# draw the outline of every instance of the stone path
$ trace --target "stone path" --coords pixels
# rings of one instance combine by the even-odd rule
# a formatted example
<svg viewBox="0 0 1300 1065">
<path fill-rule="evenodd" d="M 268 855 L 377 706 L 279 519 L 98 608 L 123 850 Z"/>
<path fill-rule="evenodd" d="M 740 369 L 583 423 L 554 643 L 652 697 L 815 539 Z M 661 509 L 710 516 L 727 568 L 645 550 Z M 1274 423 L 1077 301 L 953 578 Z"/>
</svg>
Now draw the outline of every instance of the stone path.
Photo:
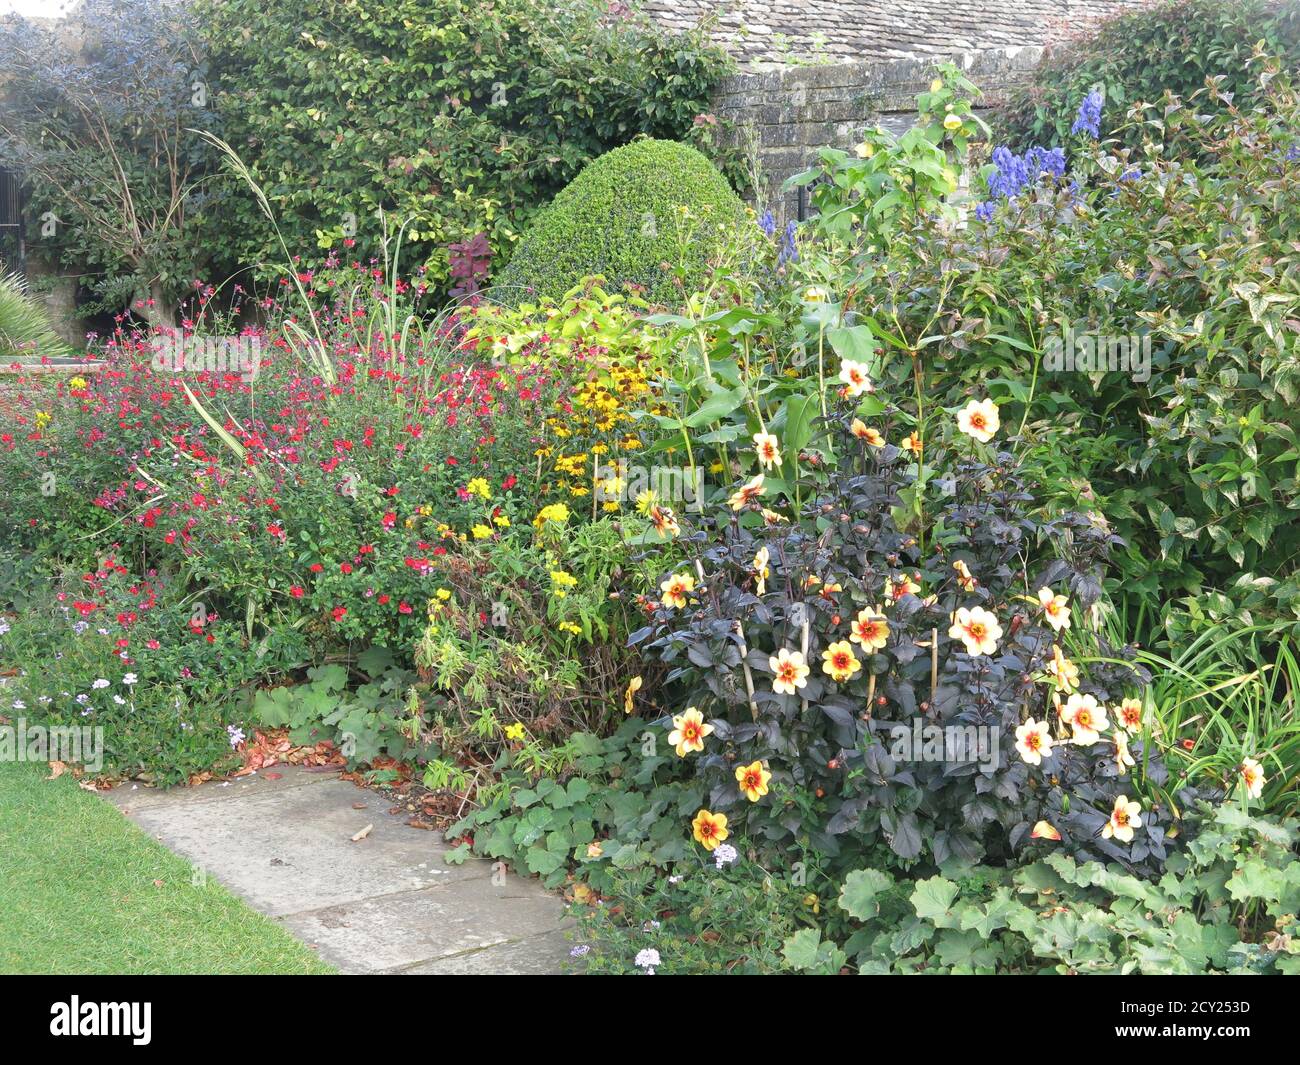
<svg viewBox="0 0 1300 1065">
<path fill-rule="evenodd" d="M 228 783 L 210 782 L 197 787 L 160 791 L 126 783 L 104 793 L 135 824 L 281 924 L 345 973 L 375 974 L 547 974 L 564 972 L 570 946 L 563 902 L 534 881 L 494 874 L 492 861 L 471 858 L 461 866 L 446 865 L 441 855 L 450 848 L 438 834 L 406 827 L 403 816 L 390 815 L 388 799 L 338 778 L 336 770 L 324 773 L 293 766 L 276 766 L 281 778 L 272 781 L 263 773 Z M 351 841 L 369 823 L 374 827 L 363 840 Z"/>
</svg>

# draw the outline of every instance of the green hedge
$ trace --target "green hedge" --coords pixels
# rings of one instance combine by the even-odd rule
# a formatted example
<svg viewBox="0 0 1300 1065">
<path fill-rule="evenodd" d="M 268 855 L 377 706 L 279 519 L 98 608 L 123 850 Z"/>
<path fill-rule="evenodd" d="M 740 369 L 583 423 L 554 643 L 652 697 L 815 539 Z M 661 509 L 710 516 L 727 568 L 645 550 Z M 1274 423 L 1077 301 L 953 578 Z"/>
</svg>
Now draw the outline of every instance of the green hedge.
<svg viewBox="0 0 1300 1065">
<path fill-rule="evenodd" d="M 688 290 L 700 279 L 709 260 L 716 256 L 746 217 L 745 207 L 717 168 L 695 149 L 670 141 L 644 139 L 611 151 L 590 164 L 552 203 L 525 233 L 510 263 L 497 279 L 496 296 L 509 302 L 560 296 L 587 275 L 600 274 L 615 288 L 628 283 L 644 287 L 644 296 L 652 303 L 673 303 L 676 297 L 675 274 L 663 266 L 682 267 Z"/>
<path fill-rule="evenodd" d="M 708 110 L 711 90 L 732 63 L 700 30 L 672 34 L 643 16 L 610 17 L 600 0 L 393 0 L 342 5 L 322 0 L 198 0 L 196 14 L 207 42 L 209 79 L 225 138 L 247 163 L 269 197 L 289 249 L 308 258 L 314 248 L 336 248 L 350 261 L 379 254 L 382 231 L 376 215 L 381 208 L 392 223 L 407 222 L 400 267 L 405 275 L 423 266 L 423 280 L 437 291 L 449 281 L 449 246 L 484 234 L 493 252 L 492 267 L 503 264 L 532 217 L 591 160 L 639 135 L 677 139 L 697 136 L 695 117 Z M 235 265 L 282 262 L 279 240 L 241 181 L 212 182 L 204 211 L 213 262 Z"/>
<path fill-rule="evenodd" d="M 1102 88 L 1105 94 L 1101 135 L 1110 136 L 1126 119 L 1127 109 L 1136 101 L 1158 102 L 1166 89 L 1185 98 L 1204 86 L 1207 76 L 1222 77 L 1221 90 L 1233 93 L 1239 106 L 1251 104 L 1254 84 L 1248 61 L 1257 43 L 1262 41 L 1266 50 L 1284 59 L 1284 69 L 1300 67 L 1300 4 L 1293 0 L 1176 0 L 1120 15 L 1103 23 L 1093 35 L 1045 57 L 1026 86 L 1013 93 L 997 120 L 1001 139 L 1014 148 L 1065 143 L 1082 100 L 1093 89 Z M 1137 133 L 1129 130 L 1123 139 L 1136 145 Z"/>
</svg>

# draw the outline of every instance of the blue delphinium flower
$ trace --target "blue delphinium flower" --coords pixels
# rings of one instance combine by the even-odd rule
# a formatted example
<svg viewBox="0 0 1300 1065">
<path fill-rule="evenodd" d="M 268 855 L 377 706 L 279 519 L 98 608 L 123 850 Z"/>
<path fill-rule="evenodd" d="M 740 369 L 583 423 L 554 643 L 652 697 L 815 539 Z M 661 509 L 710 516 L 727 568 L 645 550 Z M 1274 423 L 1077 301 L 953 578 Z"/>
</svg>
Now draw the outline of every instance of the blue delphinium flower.
<svg viewBox="0 0 1300 1065">
<path fill-rule="evenodd" d="M 1047 174 L 1057 179 L 1061 178 L 1065 175 L 1066 163 L 1064 149 L 1059 146 L 1051 149 L 1033 147 L 1028 150 L 1025 157 L 1028 168 L 1035 178 L 1043 174 Z"/>
<path fill-rule="evenodd" d="M 1300 161 L 1300 145 L 1290 147 L 1285 157 L 1287 162 L 1293 162 Z"/>
<path fill-rule="evenodd" d="M 1024 157 L 1016 155 L 1004 146 L 1000 146 L 992 152 L 992 160 L 996 169 L 988 177 L 989 191 L 994 198 L 1012 199 L 1030 182 L 1031 178 L 1027 162 Z"/>
<path fill-rule="evenodd" d="M 1141 179 L 1143 173 L 1140 168 L 1130 168 L 1122 173 L 1118 180 L 1121 182 L 1133 182 Z"/>
<path fill-rule="evenodd" d="M 1081 104 L 1076 118 L 1071 129 L 1072 134 L 1086 133 L 1094 139 L 1098 138 L 1100 134 L 1100 121 L 1104 100 L 1104 96 L 1101 90 L 1092 90 Z"/>
<path fill-rule="evenodd" d="M 771 238 L 774 234 L 777 228 L 775 219 L 771 209 L 766 209 L 760 218 L 758 224 L 760 229 L 767 237 Z"/>
<path fill-rule="evenodd" d="M 797 222 L 792 220 L 787 223 L 782 240 L 778 259 L 778 266 L 783 265 L 787 262 L 797 262 L 799 257 L 795 241 L 795 236 L 797 229 Z"/>
<path fill-rule="evenodd" d="M 996 203 L 993 201 L 984 201 L 977 205 L 975 209 L 975 214 L 977 219 L 982 222 L 987 223 L 991 222 L 996 212 Z"/>
<path fill-rule="evenodd" d="M 976 208 L 976 215 L 980 220 L 987 221 L 992 218 L 996 205 L 993 201 L 1000 199 L 1011 200 L 1046 174 L 1055 179 L 1063 178 L 1066 170 L 1066 157 L 1063 149 L 1059 147 L 1048 149 L 1033 146 L 1020 157 L 1003 145 L 993 150 L 992 159 L 995 169 L 987 179 L 991 201 Z"/>
</svg>

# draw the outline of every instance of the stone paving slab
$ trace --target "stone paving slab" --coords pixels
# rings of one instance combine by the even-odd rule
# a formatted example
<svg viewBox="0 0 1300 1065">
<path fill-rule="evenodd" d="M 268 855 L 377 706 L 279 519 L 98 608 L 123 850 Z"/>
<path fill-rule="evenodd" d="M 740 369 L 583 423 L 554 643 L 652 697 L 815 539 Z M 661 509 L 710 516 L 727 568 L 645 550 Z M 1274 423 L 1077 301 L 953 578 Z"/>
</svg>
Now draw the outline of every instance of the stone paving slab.
<svg viewBox="0 0 1300 1065">
<path fill-rule="evenodd" d="M 489 972 L 504 975 L 547 975 L 555 973 L 557 962 L 572 972 L 574 964 L 568 956 L 573 944 L 562 929 L 538 937 L 501 944 L 480 950 L 469 951 L 418 964 L 402 971 L 405 975 L 475 975 Z"/>
<path fill-rule="evenodd" d="M 278 779 L 267 779 L 265 772 L 238 780 L 163 791 L 126 783 L 102 794 L 140 827 L 318 950 L 321 956 L 348 973 L 560 973 L 570 947 L 562 932 L 569 926 L 562 900 L 533 881 L 494 872 L 494 862 L 472 859 L 457 867 L 446 864 L 442 856 L 450 847 L 438 834 L 407 827 L 404 816 L 388 814 L 389 799 L 330 774 L 289 766 L 275 768 Z M 351 839 L 369 824 L 374 826 L 363 840 Z"/>
<path fill-rule="evenodd" d="M 311 785 L 326 780 L 338 781 L 338 767 L 331 766 L 315 769 L 297 766 L 276 766 L 270 770 L 227 781 L 210 781 L 198 786 L 163 789 L 127 782 L 101 794 L 130 817 L 135 812 L 159 806 L 171 808 L 183 805 L 228 801 L 233 796 L 263 795 Z M 361 791 L 355 801 L 369 802 L 372 808 L 387 808 L 375 803 L 380 801 L 377 796 Z"/>
<path fill-rule="evenodd" d="M 287 916 L 282 923 L 299 938 L 318 947 L 320 956 L 341 966 L 359 958 L 369 972 L 395 971 L 433 960 L 445 961 L 459 955 L 485 963 L 493 958 L 484 949 L 525 943 L 529 952 L 538 945 L 538 934 L 561 931 L 563 914 L 548 893 L 534 891 L 528 882 L 506 876 L 500 888 L 481 877 L 419 891 L 409 891 Z M 568 953 L 563 943 L 559 952 L 551 951 L 557 962 Z"/>
</svg>

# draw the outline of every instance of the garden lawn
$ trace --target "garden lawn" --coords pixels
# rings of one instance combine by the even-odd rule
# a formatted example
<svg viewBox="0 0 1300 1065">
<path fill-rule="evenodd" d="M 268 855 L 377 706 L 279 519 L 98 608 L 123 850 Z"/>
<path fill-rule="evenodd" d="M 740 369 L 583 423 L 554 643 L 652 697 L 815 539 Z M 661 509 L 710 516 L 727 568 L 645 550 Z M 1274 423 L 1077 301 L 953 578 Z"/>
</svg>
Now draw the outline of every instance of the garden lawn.
<svg viewBox="0 0 1300 1065">
<path fill-rule="evenodd" d="M 202 888 L 191 885 L 191 865 L 146 836 L 106 802 L 80 789 L 70 777 L 48 780 L 45 765 L 0 762 L 0 899 L 0 972 L 60 974 L 330 973 L 334 970 L 268 918 L 253 911 L 210 878 Z"/>
</svg>

